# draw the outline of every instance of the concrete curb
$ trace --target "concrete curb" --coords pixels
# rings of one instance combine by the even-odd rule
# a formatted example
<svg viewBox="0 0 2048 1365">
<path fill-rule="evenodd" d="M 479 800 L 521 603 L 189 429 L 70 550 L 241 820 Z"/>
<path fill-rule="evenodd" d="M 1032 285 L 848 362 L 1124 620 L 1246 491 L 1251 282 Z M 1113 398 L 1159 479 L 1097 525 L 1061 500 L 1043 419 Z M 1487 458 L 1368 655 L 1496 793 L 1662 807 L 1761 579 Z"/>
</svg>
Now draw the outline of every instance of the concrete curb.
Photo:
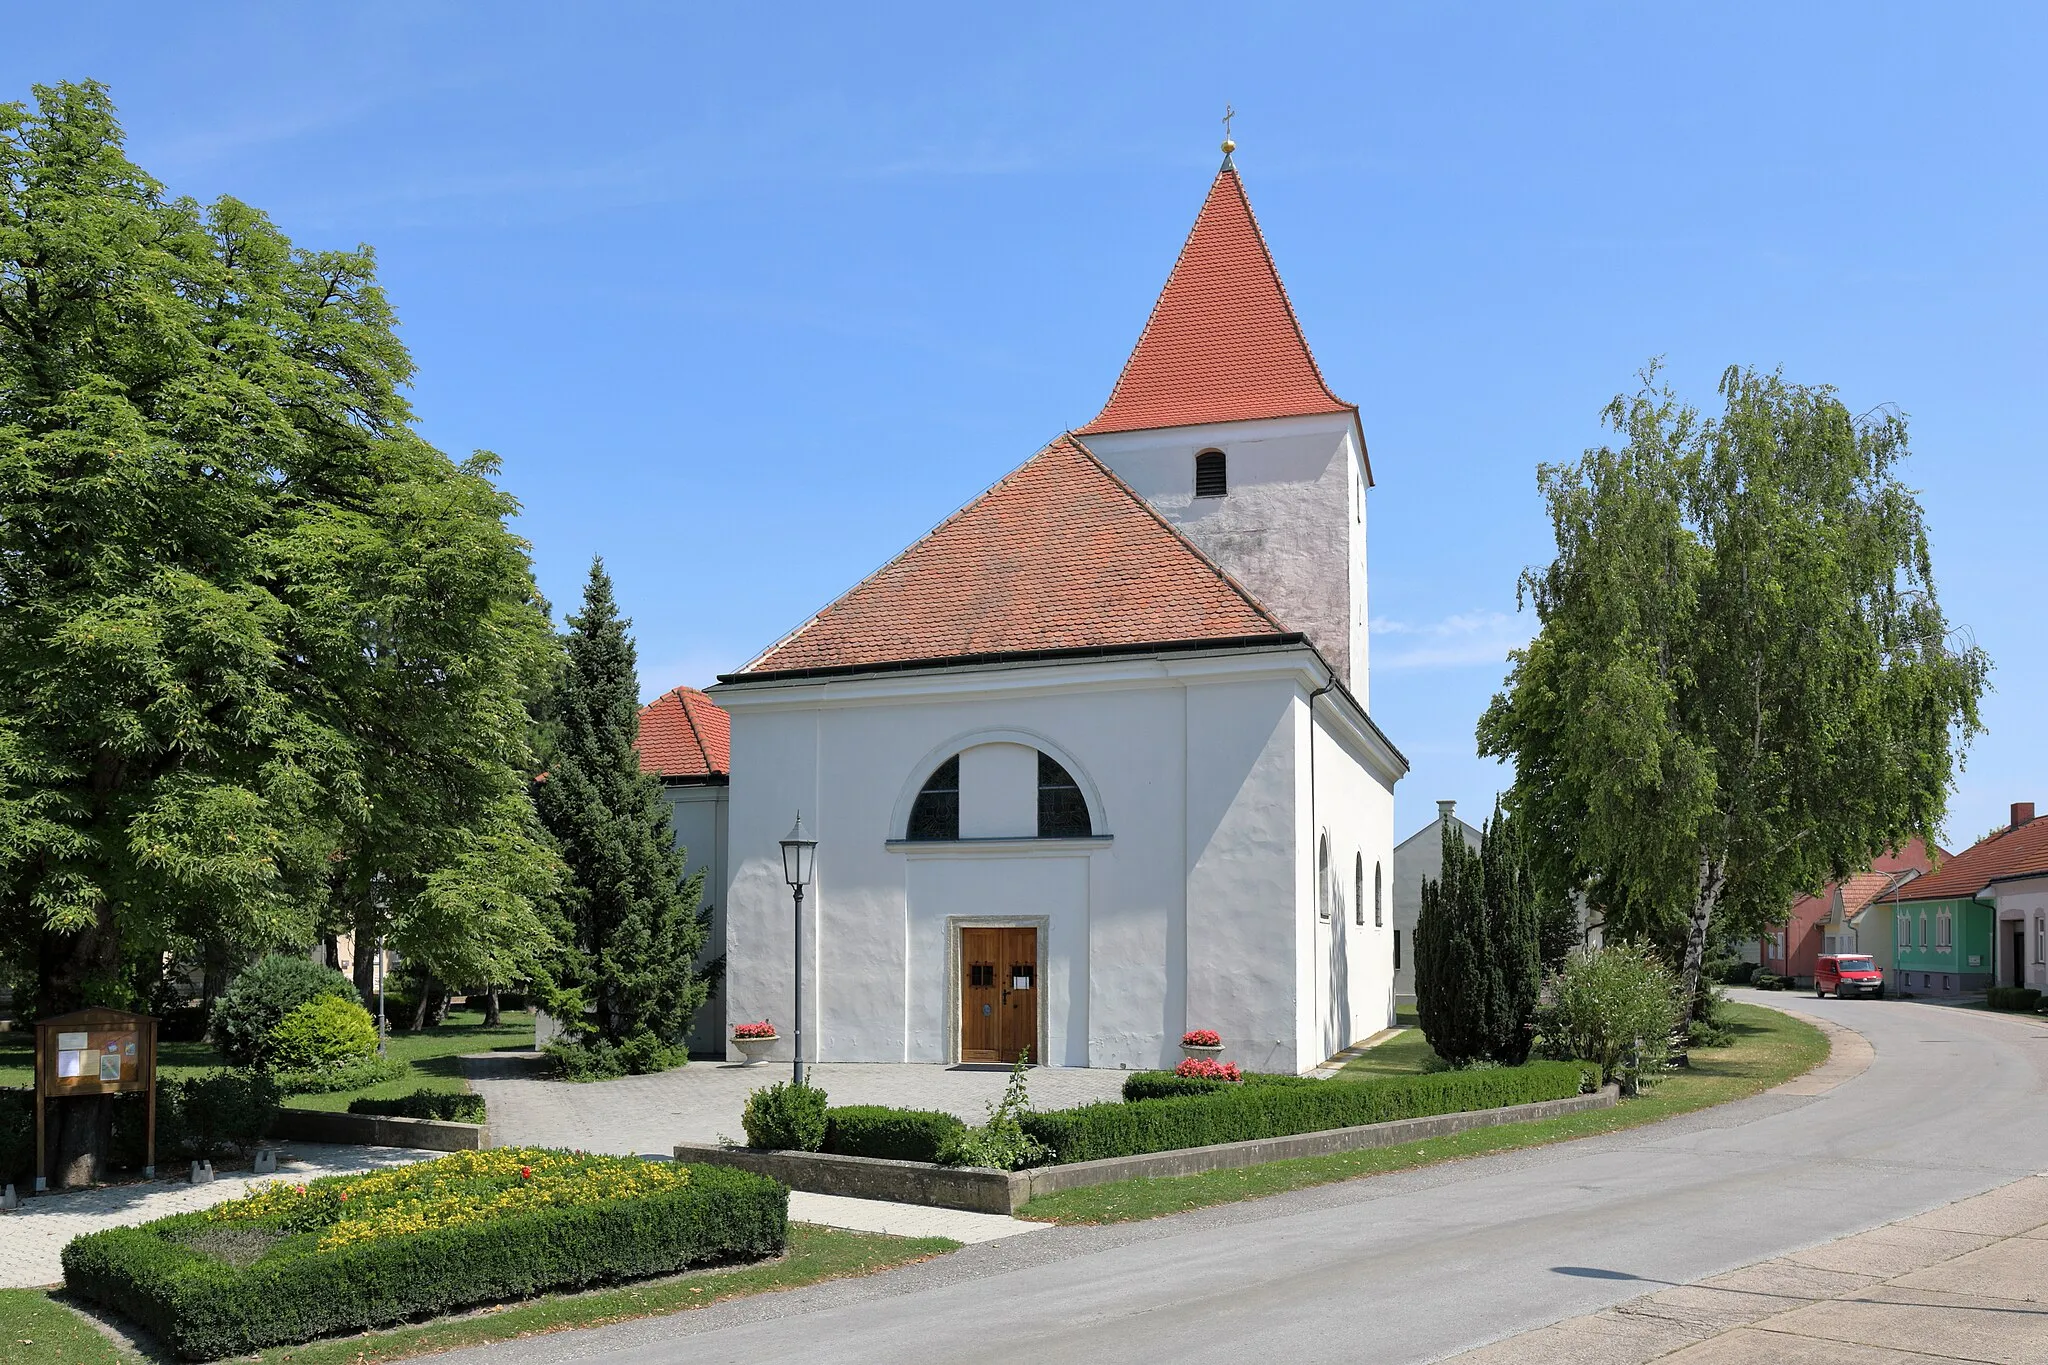
<svg viewBox="0 0 2048 1365">
<path fill-rule="evenodd" d="M 1619 1092 L 1610 1085 L 1593 1094 L 1499 1108 L 1433 1116 L 1294 1135 L 1009 1172 L 817 1153 L 728 1148 L 712 1144 L 677 1144 L 673 1150 L 676 1160 L 738 1167 L 778 1179 L 794 1190 L 1009 1215 L 1038 1195 L 1132 1179 L 1183 1176 L 1295 1158 L 1370 1149 L 1447 1136 L 1482 1128 L 1533 1121 L 1615 1106 Z"/>
<path fill-rule="evenodd" d="M 421 1149 L 437 1151 L 483 1150 L 491 1146 L 488 1126 L 445 1121 L 303 1109 L 288 1107 L 282 1109 L 270 1135 L 274 1138 L 295 1141 Z"/>
</svg>

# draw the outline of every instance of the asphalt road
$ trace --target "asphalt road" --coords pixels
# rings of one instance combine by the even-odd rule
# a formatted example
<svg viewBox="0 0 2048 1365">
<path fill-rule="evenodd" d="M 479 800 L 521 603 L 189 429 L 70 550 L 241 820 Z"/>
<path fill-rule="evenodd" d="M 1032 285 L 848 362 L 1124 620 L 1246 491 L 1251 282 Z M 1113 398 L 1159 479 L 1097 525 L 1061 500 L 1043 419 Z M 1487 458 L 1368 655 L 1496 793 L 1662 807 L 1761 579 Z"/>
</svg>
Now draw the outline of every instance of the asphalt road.
<svg viewBox="0 0 2048 1365">
<path fill-rule="evenodd" d="M 1622 1134 L 1336 1185 L 1141 1224 L 1037 1233 L 967 1249 L 918 1267 L 654 1319 L 464 1351 L 447 1360 L 529 1365 L 558 1361 L 665 1362 L 949 1362 L 972 1360 L 1256 1362 L 1421 1362 L 1558 1320 L 1911 1215 L 2048 1168 L 2048 1027 L 1977 1012 L 1891 1001 L 1826 1001 L 1777 995 L 1750 998 L 1852 1026 L 1876 1049 L 1870 1069 L 1822 1096 L 1769 1095 Z"/>
</svg>

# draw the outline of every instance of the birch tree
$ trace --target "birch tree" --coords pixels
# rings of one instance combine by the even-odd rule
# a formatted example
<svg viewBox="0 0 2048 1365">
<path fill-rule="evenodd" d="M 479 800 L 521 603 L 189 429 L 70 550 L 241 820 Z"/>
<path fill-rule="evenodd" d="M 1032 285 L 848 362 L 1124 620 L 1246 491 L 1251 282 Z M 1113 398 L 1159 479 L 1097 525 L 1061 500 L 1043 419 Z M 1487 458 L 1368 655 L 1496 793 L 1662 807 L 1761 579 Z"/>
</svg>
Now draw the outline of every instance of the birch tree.
<svg viewBox="0 0 2048 1365">
<path fill-rule="evenodd" d="M 1558 551 L 1549 567 L 1524 573 L 1521 592 L 1541 626 L 1478 725 L 1480 751 L 1516 763 L 1510 799 L 1548 891 L 1586 890 L 1613 936 L 1659 941 L 1676 951 L 1689 1011 L 1711 931 L 1757 929 L 1791 902 L 1915 837 L 1935 842 L 1966 744 L 1976 732 L 1990 661 L 1942 615 L 1922 511 L 1897 469 L 1909 453 L 1906 419 L 1890 408 L 1854 416 L 1831 388 L 1790 385 L 1778 374 L 1731 367 L 1719 385 L 1723 414 L 1707 420 L 1660 384 L 1653 366 L 1636 395 L 1616 397 L 1604 414 L 1618 441 L 1538 472 Z"/>
</svg>

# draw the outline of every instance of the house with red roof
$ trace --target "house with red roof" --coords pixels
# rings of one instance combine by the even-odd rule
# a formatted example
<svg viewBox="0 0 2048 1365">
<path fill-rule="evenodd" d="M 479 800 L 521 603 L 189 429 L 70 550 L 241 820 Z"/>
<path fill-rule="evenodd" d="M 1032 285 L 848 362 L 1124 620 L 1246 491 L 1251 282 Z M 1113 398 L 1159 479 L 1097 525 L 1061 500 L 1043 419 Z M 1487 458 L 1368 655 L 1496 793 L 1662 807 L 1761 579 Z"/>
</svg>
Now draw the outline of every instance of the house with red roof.
<svg viewBox="0 0 2048 1365">
<path fill-rule="evenodd" d="M 1807 988 L 1812 984 L 1818 955 L 1847 952 L 1871 954 L 1890 982 L 1894 979 L 1892 924 L 1888 915 L 1870 913 L 1874 905 L 1887 904 L 1910 881 L 1924 874 L 1935 864 L 1924 844 L 1916 838 L 1900 850 L 1885 853 L 1873 861 L 1870 868 L 1794 903 L 1783 922 L 1767 929 L 1759 947 L 1761 969 Z"/>
<path fill-rule="evenodd" d="M 1897 941 L 1897 983 L 1903 994 L 1949 996 L 1980 991 L 1992 985 L 2048 987 L 2048 820 L 2037 818 L 2031 801 L 2011 805 L 2009 823 L 1888 897 Z"/>
<path fill-rule="evenodd" d="M 1262 1071 L 1302 1071 L 1393 1022 L 1392 793 L 1408 763 L 1368 715 L 1366 505 L 1374 481 L 1357 408 L 1334 395 L 1311 353 L 1226 145 L 1226 156 L 1107 403 L 709 690 L 732 725 L 724 936 L 728 1016 L 791 1023 L 794 932 L 778 842 L 799 812 L 819 842 L 802 937 L 806 1055 L 824 1061 L 1005 1062 L 1104 1067 L 1168 1066 L 1189 1028 L 1220 1031 L 1231 1061 Z"/>
<path fill-rule="evenodd" d="M 642 771 L 660 777 L 677 844 L 686 851 L 685 875 L 704 874 L 703 901 L 711 916 L 704 961 L 715 962 L 724 955 L 724 894 L 727 882 L 727 798 L 730 776 L 730 717 L 700 689 L 678 686 L 640 708 L 637 750 Z M 686 1041 L 691 1052 L 721 1054 L 725 1051 L 723 982 L 715 984 Z"/>
</svg>

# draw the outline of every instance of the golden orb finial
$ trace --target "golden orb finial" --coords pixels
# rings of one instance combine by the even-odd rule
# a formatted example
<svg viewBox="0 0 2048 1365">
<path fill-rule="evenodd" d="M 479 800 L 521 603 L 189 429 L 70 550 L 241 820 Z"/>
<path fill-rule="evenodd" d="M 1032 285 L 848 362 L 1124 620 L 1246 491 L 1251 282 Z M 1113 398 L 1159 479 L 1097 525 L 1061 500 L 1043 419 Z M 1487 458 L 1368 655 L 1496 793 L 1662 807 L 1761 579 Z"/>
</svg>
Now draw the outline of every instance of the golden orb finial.
<svg viewBox="0 0 2048 1365">
<path fill-rule="evenodd" d="M 1226 137 L 1221 144 L 1221 149 L 1226 155 L 1234 152 L 1236 148 L 1236 143 L 1231 139 Z"/>
<path fill-rule="evenodd" d="M 1232 138 L 1230 125 L 1235 116 L 1235 109 L 1227 103 L 1226 112 L 1221 121 L 1225 130 L 1225 136 L 1221 145 L 1222 151 L 1227 157 L 1235 151 L 1236 145 Z"/>
</svg>

